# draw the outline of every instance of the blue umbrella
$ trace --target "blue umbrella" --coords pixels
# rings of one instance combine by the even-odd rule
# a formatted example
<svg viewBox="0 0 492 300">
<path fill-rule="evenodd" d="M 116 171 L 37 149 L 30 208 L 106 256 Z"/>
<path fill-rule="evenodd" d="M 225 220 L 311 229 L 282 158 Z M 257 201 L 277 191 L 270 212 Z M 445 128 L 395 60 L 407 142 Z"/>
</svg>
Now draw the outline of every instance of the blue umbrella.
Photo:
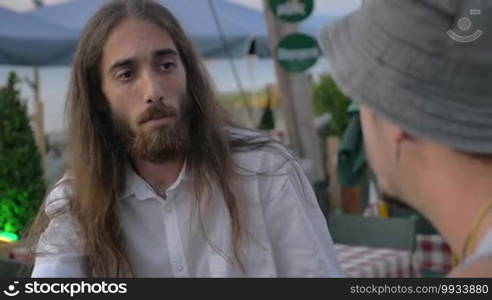
<svg viewBox="0 0 492 300">
<path fill-rule="evenodd" d="M 74 33 L 67 29 L 54 24 L 26 15 L 17 13 L 0 7 L 0 64 L 25 65 L 47 65 L 58 64 L 70 57 L 74 47 L 76 40 Z"/>
<path fill-rule="evenodd" d="M 223 37 L 227 42 L 227 46 L 233 56 L 240 56 L 247 53 L 252 40 L 261 35 L 266 36 L 263 17 L 261 12 L 239 5 L 222 0 L 213 0 L 219 22 L 225 36 L 221 36 L 208 0 L 190 1 L 176 0 L 160 0 L 161 4 L 169 8 L 178 19 L 185 30 L 204 57 L 223 57 L 227 55 L 223 43 Z M 76 0 L 54 5 L 46 6 L 27 14 L 69 29 L 79 35 L 91 16 L 105 3 L 101 0 Z"/>
<path fill-rule="evenodd" d="M 239 57 L 248 53 L 254 40 L 256 53 L 262 57 L 269 56 L 267 32 L 267 28 L 264 15 L 261 10 L 250 8 L 224 0 L 197 0 L 193 1 L 173 0 L 160 0 L 159 2 L 171 10 L 200 51 L 201 55 L 205 57 L 225 57 L 229 55 Z M 28 14 L 72 30 L 78 34 L 80 33 L 91 16 L 103 5 L 104 1 L 100 0 L 75 0 L 55 5 L 47 6 Z M 308 21 L 301 24 L 301 31 L 315 34 L 320 24 Z M 225 47 L 223 41 L 227 42 Z"/>
</svg>

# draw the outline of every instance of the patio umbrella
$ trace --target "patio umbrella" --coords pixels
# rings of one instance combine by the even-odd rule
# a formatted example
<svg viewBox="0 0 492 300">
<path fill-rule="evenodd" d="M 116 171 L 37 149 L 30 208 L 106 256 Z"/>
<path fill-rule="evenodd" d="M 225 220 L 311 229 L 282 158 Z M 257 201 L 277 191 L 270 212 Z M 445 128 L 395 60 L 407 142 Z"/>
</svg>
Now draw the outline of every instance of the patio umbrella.
<svg viewBox="0 0 492 300">
<path fill-rule="evenodd" d="M 76 36 L 69 30 L 60 26 L 44 21 L 28 15 L 22 14 L 0 7 L 0 64 L 23 65 L 45 65 L 58 64 L 68 57 L 70 57 L 76 42 Z"/>
<path fill-rule="evenodd" d="M 250 51 L 253 41 L 255 45 L 256 54 L 261 57 L 269 56 L 267 28 L 263 11 L 224 0 L 196 0 L 192 1 L 174 0 L 160 0 L 159 2 L 170 10 L 177 18 L 188 35 L 195 44 L 203 57 L 212 58 L 218 58 L 231 56 L 236 57 L 242 57 Z M 100 0 L 75 0 L 44 7 L 27 14 L 71 30 L 78 36 L 89 19 L 106 1 Z M 300 24 L 300 31 L 315 35 L 321 26 L 334 19 L 333 17 L 315 16 Z"/>
</svg>

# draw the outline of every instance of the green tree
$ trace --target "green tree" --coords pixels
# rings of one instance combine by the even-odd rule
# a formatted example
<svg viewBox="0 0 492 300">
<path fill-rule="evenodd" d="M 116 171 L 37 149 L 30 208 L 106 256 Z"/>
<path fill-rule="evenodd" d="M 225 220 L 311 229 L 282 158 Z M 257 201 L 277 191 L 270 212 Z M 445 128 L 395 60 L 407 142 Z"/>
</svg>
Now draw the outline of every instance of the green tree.
<svg viewBox="0 0 492 300">
<path fill-rule="evenodd" d="M 44 196 L 45 186 L 41 159 L 34 140 L 33 132 L 30 126 L 25 104 L 20 100 L 20 93 L 17 87 L 19 79 L 13 71 L 9 76 L 6 86 L 0 88 L 0 231 L 10 232 L 19 235 L 36 213 Z"/>
<path fill-rule="evenodd" d="M 313 86 L 313 92 L 314 110 L 316 116 L 329 112 L 332 117 L 328 130 L 328 135 L 341 137 L 348 125 L 349 121 L 349 117 L 348 108 L 350 104 L 350 99 L 345 96 L 339 89 L 334 81 L 328 74 L 321 76 L 319 83 L 318 83 Z"/>
</svg>

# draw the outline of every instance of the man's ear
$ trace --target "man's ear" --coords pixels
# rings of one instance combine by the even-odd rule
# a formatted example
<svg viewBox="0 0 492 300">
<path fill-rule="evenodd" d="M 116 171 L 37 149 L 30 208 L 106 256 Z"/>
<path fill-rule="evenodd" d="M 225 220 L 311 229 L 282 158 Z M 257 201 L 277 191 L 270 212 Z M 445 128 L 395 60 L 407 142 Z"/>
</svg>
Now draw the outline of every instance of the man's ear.
<svg viewBox="0 0 492 300">
<path fill-rule="evenodd" d="M 404 129 L 388 121 L 384 120 L 385 126 L 387 127 L 392 139 L 399 143 L 408 141 L 409 142 L 415 142 L 416 138 L 410 133 Z"/>
<path fill-rule="evenodd" d="M 395 152 L 397 161 L 399 161 L 401 156 L 402 151 L 406 151 L 403 149 L 414 149 L 414 151 L 417 145 L 418 139 L 407 131 L 398 127 L 395 127 L 396 129 L 394 133 L 394 138 L 396 143 Z M 415 154 L 415 151 L 411 152 Z"/>
<path fill-rule="evenodd" d="M 409 132 L 402 129 L 398 128 L 398 132 L 397 133 L 398 137 L 397 137 L 399 140 L 406 141 L 414 142 L 418 140 L 411 134 Z"/>
</svg>

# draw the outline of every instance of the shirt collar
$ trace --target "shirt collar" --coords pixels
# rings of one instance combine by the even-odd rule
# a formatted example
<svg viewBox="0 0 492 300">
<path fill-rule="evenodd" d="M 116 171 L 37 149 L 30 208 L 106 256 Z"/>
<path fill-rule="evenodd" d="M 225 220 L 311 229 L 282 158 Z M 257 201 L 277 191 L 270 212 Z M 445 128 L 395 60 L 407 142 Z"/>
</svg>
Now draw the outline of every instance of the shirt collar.
<svg viewBox="0 0 492 300">
<path fill-rule="evenodd" d="M 127 164 L 126 169 L 126 178 L 125 187 L 122 194 L 121 198 L 124 199 L 134 195 L 137 200 L 144 200 L 156 197 L 156 193 L 152 187 L 136 172 L 131 164 Z M 182 181 L 189 179 L 186 170 L 187 165 L 187 161 L 185 160 L 182 167 L 180 172 L 177 178 L 173 184 L 167 188 L 167 191 L 172 191 L 178 188 Z"/>
</svg>

